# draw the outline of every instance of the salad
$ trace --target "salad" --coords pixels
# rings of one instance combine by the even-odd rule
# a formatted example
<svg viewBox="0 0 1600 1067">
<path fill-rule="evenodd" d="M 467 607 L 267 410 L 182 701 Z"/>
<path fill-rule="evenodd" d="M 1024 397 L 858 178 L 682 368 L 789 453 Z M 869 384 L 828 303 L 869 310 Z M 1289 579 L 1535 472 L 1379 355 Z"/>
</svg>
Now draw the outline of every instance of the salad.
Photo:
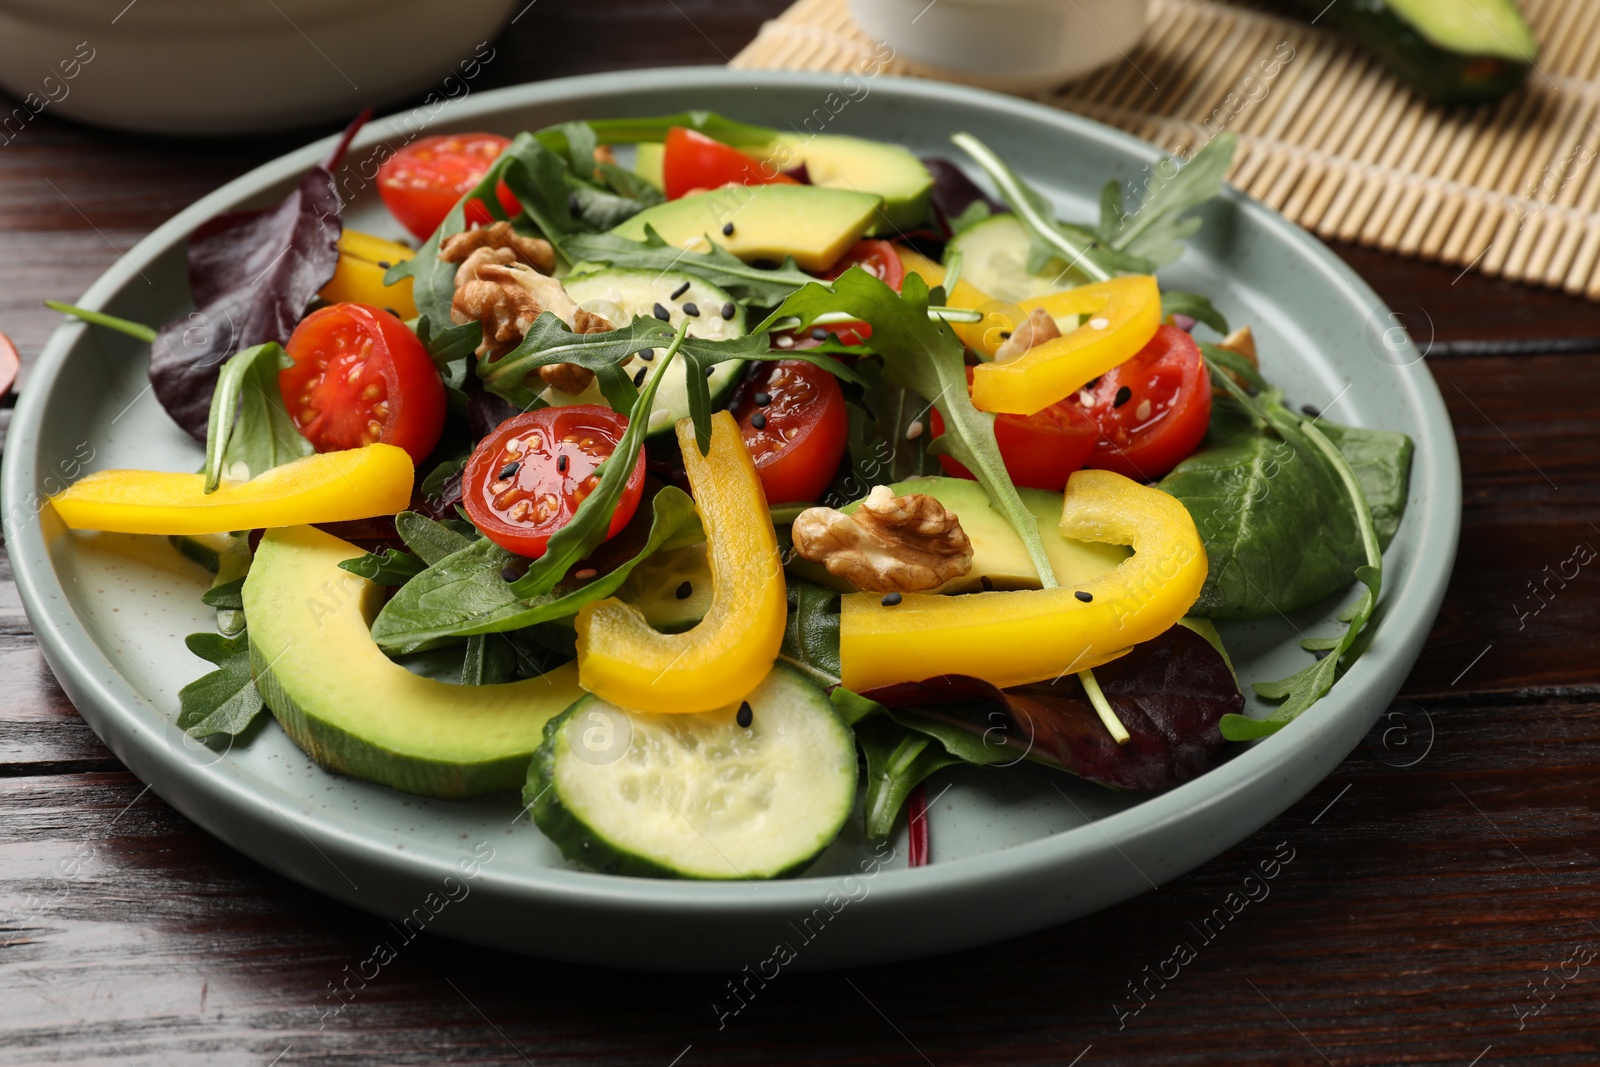
<svg viewBox="0 0 1600 1067">
<path fill-rule="evenodd" d="M 339 177 L 358 122 L 281 204 L 219 216 L 193 232 L 187 251 L 196 312 L 157 328 L 53 303 L 54 308 L 149 341 L 153 394 L 205 451 L 200 473 L 102 469 L 51 498 L 67 528 L 159 535 L 214 576 L 204 598 L 217 624 L 186 643 L 215 668 L 183 689 L 176 723 L 194 737 L 245 744 L 271 720 L 324 769 L 437 799 L 519 790 L 533 821 L 571 861 L 607 873 L 713 879 L 776 877 L 804 870 L 853 818 L 875 839 L 908 824 L 914 866 L 930 855 L 925 781 L 949 766 L 1039 763 L 1119 790 L 1164 791 L 1205 771 L 1315 705 L 1362 650 L 1406 497 L 1412 443 L 1402 434 L 1341 426 L 1290 404 L 1263 374 L 1250 328 L 1231 326 L 1204 295 L 1162 289 L 1155 275 L 1201 225 L 1193 210 L 1219 194 L 1234 147 L 1228 135 L 1157 169 L 1137 205 L 1109 182 L 1098 219 L 1070 223 L 975 136 L 952 137 L 961 164 L 862 138 L 791 135 L 703 111 L 576 122 L 518 135 L 454 134 L 415 140 L 386 157 L 376 181 L 402 241 L 343 227 Z M 1252 683 L 1276 711 L 1253 720 L 1213 620 L 1281 614 L 1344 593 L 1359 590 L 1338 634 L 1306 638 L 1307 665 L 1289 678 Z"/>
</svg>

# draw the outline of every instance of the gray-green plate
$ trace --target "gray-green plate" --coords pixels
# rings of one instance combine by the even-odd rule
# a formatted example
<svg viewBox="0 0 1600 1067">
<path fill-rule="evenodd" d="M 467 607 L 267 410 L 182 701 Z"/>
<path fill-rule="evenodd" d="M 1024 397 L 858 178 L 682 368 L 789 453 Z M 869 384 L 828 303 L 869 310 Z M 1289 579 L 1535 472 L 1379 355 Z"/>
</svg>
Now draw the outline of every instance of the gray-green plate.
<svg viewBox="0 0 1600 1067">
<path fill-rule="evenodd" d="M 1372 645 L 1324 701 L 1287 728 L 1184 787 L 1150 798 L 1110 792 L 1033 766 L 949 773 L 931 785 L 932 865 L 906 870 L 904 839 L 876 851 L 853 829 L 802 878 L 776 883 L 684 883 L 594 875 L 565 862 L 508 796 L 458 803 L 425 800 L 322 772 L 272 724 L 228 751 L 189 743 L 174 726 L 178 689 L 209 667 L 186 652 L 182 638 L 214 621 L 198 599 L 206 577 L 156 538 L 66 533 L 41 499 L 83 471 L 111 467 L 196 470 L 201 450 L 167 419 L 147 390 L 144 347 L 106 331 L 68 324 L 51 338 L 14 416 L 3 462 L 4 528 L 21 595 L 49 665 L 85 719 L 137 776 L 206 830 L 286 876 L 376 914 L 483 944 L 599 965 L 728 972 L 761 965 L 785 942 L 797 968 L 824 968 L 912 958 L 990 942 L 1088 914 L 1177 876 L 1246 837 L 1313 787 L 1358 743 L 1394 695 L 1418 654 L 1440 604 L 1457 544 L 1460 492 L 1457 453 L 1445 408 L 1422 358 L 1369 288 L 1321 244 L 1271 211 L 1232 191 L 1206 211 L 1201 237 L 1164 281 L 1209 294 L 1234 322 L 1254 325 L 1267 372 L 1295 402 L 1316 404 L 1338 421 L 1410 433 L 1418 444 L 1408 513 L 1387 557 L 1384 603 Z M 1009 97 L 925 81 L 676 69 L 575 78 L 471 95 L 446 107 L 423 132 L 487 129 L 507 134 L 570 119 L 709 108 L 780 128 L 866 135 L 953 157 L 949 134 L 973 130 L 1073 217 L 1092 217 L 1107 178 L 1143 184 L 1159 154 L 1150 146 L 1099 124 Z M 141 242 L 82 296 L 81 304 L 156 325 L 192 311 L 184 267 L 185 235 L 218 211 L 277 200 L 328 149 L 327 141 L 280 158 L 207 196 Z M 1296 632 L 1334 632 L 1336 604 L 1297 615 L 1224 628 L 1245 681 L 1284 676 L 1308 661 Z M 375 146 L 406 139 L 405 115 L 371 124 L 355 143 L 346 183 L 349 225 L 397 235 L 369 180 Z M 483 859 L 474 878 L 445 880 L 475 854 Z"/>
</svg>

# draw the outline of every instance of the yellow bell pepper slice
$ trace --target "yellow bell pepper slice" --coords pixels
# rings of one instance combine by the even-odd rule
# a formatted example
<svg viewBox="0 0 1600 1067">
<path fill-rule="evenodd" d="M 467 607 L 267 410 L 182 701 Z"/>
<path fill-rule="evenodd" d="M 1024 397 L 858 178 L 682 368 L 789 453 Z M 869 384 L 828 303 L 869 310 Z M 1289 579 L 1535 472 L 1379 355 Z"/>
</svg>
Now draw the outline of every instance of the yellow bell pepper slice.
<svg viewBox="0 0 1600 1067">
<path fill-rule="evenodd" d="M 330 303 L 350 302 L 389 309 L 402 319 L 412 319 L 418 314 L 412 296 L 413 278 L 407 277 L 391 287 L 382 282 L 388 266 L 411 258 L 415 253 L 403 245 L 357 231 L 345 229 L 338 240 L 339 256 L 334 275 L 321 289 L 319 296 Z"/>
<path fill-rule="evenodd" d="M 995 310 L 997 301 L 958 276 L 956 285 L 947 292 L 945 305 L 956 308 L 985 311 L 987 316 L 981 323 L 951 323 L 953 330 L 967 347 L 991 355 L 1000 342 L 996 335 L 1002 330 L 1010 328 L 1010 318 Z M 911 249 L 895 245 L 905 273 L 917 273 L 930 288 L 944 284 L 946 273 L 942 265 Z"/>
<path fill-rule="evenodd" d="M 1198 597 L 1209 569 L 1206 554 L 1193 520 L 1182 503 L 1167 494 L 1114 473 L 1086 469 L 1073 474 L 1067 483 L 1060 526 L 1063 535 L 1081 540 L 1133 546 L 1134 554 L 1108 573 L 1074 588 L 987 592 L 962 595 L 908 594 L 895 606 L 884 606 L 881 594 L 851 594 L 843 597 L 841 623 L 842 683 L 855 692 L 941 675 L 969 675 L 1003 687 L 1047 680 L 1107 663 L 1131 646 L 1155 638 L 1182 618 Z"/>
<path fill-rule="evenodd" d="M 768 675 L 781 644 L 786 620 L 786 588 L 776 539 L 757 472 L 732 415 L 725 411 L 715 414 L 709 455 L 700 455 L 691 419 L 680 420 L 676 428 L 690 486 L 705 529 L 713 585 L 712 604 L 700 623 L 684 633 L 668 635 L 653 630 L 638 609 L 613 597 L 585 606 L 576 619 L 579 685 L 616 705 L 655 712 L 695 713 L 730 707 L 745 697 Z"/>
<path fill-rule="evenodd" d="M 1040 307 L 1053 317 L 1076 315 L 1089 317 L 1073 332 L 1036 346 L 1013 360 L 983 364 L 975 368 L 971 402 L 982 411 L 1030 415 L 1065 399 L 1091 381 L 1137 354 L 1154 336 L 1161 323 L 1161 300 L 1155 277 L 1134 274 L 1020 302 L 1022 315 Z"/>
<path fill-rule="evenodd" d="M 269 470 L 246 482 L 224 482 L 215 492 L 205 494 L 203 474 L 111 469 L 86 476 L 50 499 L 61 520 L 70 529 L 149 534 L 203 534 L 351 520 L 396 514 L 410 503 L 414 468 L 405 450 L 383 443 L 361 448 L 307 456 Z"/>
</svg>

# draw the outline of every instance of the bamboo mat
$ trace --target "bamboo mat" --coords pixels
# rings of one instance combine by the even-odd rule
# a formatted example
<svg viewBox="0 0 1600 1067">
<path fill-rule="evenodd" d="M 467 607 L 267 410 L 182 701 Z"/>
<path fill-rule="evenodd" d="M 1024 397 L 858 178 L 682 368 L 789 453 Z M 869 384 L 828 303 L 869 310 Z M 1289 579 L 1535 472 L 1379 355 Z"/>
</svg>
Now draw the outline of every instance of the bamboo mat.
<svg viewBox="0 0 1600 1067">
<path fill-rule="evenodd" d="M 1125 61 L 1033 98 L 1127 130 L 1178 153 L 1225 127 L 1237 133 L 1241 145 L 1230 177 L 1234 184 L 1317 234 L 1600 298 L 1600 168 L 1591 165 L 1600 154 L 1600 4 L 1592 0 L 1521 0 L 1544 51 L 1523 89 L 1497 104 L 1449 110 L 1422 101 L 1334 33 L 1259 11 L 1205 0 L 1152 0 L 1151 29 Z M 745 69 L 862 70 L 877 45 L 853 24 L 846 0 L 799 0 L 731 61 Z M 882 67 L 886 73 L 929 76 L 933 73 L 897 56 Z"/>
</svg>

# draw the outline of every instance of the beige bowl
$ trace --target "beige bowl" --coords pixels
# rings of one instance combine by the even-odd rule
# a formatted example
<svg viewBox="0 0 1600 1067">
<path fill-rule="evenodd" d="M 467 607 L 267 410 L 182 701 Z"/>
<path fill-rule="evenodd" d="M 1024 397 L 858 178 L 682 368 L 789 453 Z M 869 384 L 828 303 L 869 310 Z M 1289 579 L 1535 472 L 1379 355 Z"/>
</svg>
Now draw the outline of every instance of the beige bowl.
<svg viewBox="0 0 1600 1067">
<path fill-rule="evenodd" d="M 123 0 L 0 0 L 0 85 L 23 103 L 0 121 L 0 144 L 19 136 L 33 116 L 43 112 L 110 127 L 166 134 L 247 133 L 351 117 L 366 105 L 380 106 L 434 85 L 441 96 L 460 97 L 495 55 L 489 42 L 517 0 Z"/>
<path fill-rule="evenodd" d="M 893 47 L 898 54 L 953 80 L 1014 92 L 1046 90 L 1125 56 L 1145 32 L 1148 19 L 1148 0 L 851 0 L 852 13 L 863 30 Z"/>
</svg>

